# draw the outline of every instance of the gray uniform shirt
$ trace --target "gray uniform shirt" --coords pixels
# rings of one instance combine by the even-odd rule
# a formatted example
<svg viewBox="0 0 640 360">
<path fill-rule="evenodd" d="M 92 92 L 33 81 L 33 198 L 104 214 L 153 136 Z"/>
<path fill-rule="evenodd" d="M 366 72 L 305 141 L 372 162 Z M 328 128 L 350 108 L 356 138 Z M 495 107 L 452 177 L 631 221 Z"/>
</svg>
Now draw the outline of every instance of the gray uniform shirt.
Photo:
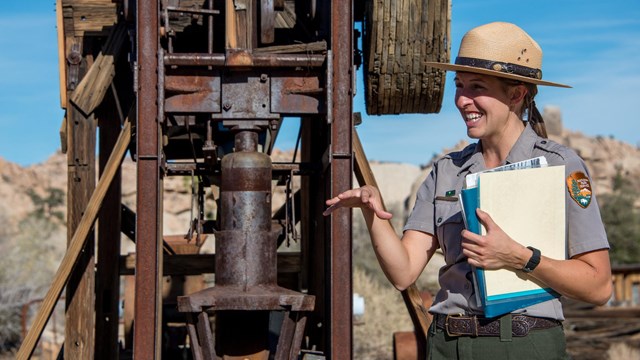
<svg viewBox="0 0 640 360">
<path fill-rule="evenodd" d="M 480 144 L 471 144 L 461 151 L 448 154 L 435 163 L 430 174 L 418 190 L 416 202 L 403 231 L 415 230 L 427 233 L 435 236 L 444 255 L 446 264 L 439 270 L 439 279 L 440 289 L 430 310 L 432 313 L 449 314 L 483 314 L 482 309 L 476 300 L 473 283 L 472 269 L 462 251 L 461 244 L 462 238 L 460 234 L 464 227 L 460 206 L 457 197 L 463 186 L 465 176 L 470 173 L 486 170 Z M 609 248 L 596 197 L 592 193 L 590 206 L 583 208 L 572 198 L 568 189 L 566 193 L 567 249 L 569 257 L 595 250 Z M 540 137 L 527 125 L 507 157 L 505 164 L 512 163 L 540 156 L 545 156 L 549 166 L 565 165 L 567 176 L 575 172 L 582 172 L 590 179 L 587 169 L 582 159 L 572 150 L 555 142 Z M 560 300 L 554 299 L 513 312 L 529 315 L 564 320 Z M 535 214 L 530 215 L 535 220 Z"/>
</svg>

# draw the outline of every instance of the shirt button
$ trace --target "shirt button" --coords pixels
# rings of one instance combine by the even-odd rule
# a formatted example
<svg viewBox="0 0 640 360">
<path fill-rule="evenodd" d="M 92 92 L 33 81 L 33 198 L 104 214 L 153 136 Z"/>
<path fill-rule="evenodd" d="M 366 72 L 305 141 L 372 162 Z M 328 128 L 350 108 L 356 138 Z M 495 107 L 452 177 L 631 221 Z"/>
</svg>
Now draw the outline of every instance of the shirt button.
<svg viewBox="0 0 640 360">
<path fill-rule="evenodd" d="M 437 219 L 437 223 L 440 224 L 442 221 L 443 220 L 442 217 L 440 217 Z"/>
<path fill-rule="evenodd" d="M 541 144 L 546 144 L 547 142 L 548 141 L 545 140 L 541 141 Z"/>
</svg>

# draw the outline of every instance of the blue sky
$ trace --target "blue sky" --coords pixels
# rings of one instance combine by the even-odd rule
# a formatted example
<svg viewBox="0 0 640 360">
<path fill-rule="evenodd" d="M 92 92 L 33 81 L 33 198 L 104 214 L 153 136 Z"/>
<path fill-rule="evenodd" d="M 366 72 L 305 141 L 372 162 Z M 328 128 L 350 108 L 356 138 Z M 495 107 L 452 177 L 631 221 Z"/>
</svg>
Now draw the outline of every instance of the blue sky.
<svg viewBox="0 0 640 360">
<path fill-rule="evenodd" d="M 544 52 L 543 71 L 544 79 L 572 85 L 573 89 L 541 87 L 537 100 L 539 108 L 550 105 L 561 107 L 565 127 L 591 136 L 600 135 L 617 139 L 635 145 L 640 145 L 640 112 L 634 108 L 640 100 L 640 0 L 597 1 L 593 0 L 544 0 L 525 2 L 494 0 L 472 1 L 452 0 L 452 58 L 456 55 L 460 39 L 466 31 L 476 26 L 493 21 L 506 21 L 516 23 L 528 32 L 541 46 Z M 44 161 L 60 147 L 58 131 L 64 114 L 60 107 L 57 47 L 55 23 L 55 0 L 30 0 L 26 1 L 0 1 L 0 105 L 0 157 L 24 166 Z M 466 138 L 464 125 L 454 106 L 452 76 L 447 77 L 444 103 L 439 114 L 366 116 L 364 108 L 362 75 L 358 73 L 359 86 L 353 110 L 363 112 L 363 123 L 358 130 L 369 160 L 406 162 L 418 165 L 426 163 L 432 155 Z M 276 145 L 286 149 L 295 145 L 296 120 L 286 120 L 287 125 Z"/>
</svg>

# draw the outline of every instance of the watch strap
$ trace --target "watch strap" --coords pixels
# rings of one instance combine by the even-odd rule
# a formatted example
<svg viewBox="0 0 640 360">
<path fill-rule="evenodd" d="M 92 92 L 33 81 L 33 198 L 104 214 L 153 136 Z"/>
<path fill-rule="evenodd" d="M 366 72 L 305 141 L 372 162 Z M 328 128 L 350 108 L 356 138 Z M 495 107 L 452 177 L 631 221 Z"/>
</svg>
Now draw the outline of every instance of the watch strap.
<svg viewBox="0 0 640 360">
<path fill-rule="evenodd" d="M 538 265 L 540 262 L 541 254 L 540 250 L 537 249 L 531 246 L 526 247 L 534 252 L 533 253 L 531 257 L 527 263 L 522 269 L 523 272 L 528 273 L 532 272 Z"/>
</svg>

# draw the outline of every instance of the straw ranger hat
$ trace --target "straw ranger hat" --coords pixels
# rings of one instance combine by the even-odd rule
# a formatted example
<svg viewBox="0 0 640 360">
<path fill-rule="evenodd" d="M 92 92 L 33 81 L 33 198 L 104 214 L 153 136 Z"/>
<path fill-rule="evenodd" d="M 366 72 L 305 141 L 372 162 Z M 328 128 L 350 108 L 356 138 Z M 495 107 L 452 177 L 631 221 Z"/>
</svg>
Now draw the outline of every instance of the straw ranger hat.
<svg viewBox="0 0 640 360">
<path fill-rule="evenodd" d="M 467 32 L 463 37 L 455 64 L 432 62 L 427 62 L 426 65 L 446 70 L 477 73 L 512 79 L 534 84 L 561 87 L 572 87 L 567 85 L 542 80 L 542 51 L 539 45 L 523 30 L 514 24 L 503 22 L 495 22 L 477 27 Z"/>
</svg>

